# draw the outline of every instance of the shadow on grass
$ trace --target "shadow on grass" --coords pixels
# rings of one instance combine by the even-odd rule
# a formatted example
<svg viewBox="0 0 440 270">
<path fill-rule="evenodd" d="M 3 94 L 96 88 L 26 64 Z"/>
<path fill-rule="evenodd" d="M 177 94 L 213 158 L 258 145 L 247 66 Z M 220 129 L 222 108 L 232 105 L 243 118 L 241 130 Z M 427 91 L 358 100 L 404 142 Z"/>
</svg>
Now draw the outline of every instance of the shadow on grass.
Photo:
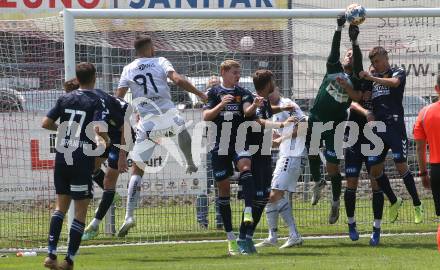
<svg viewBox="0 0 440 270">
<path fill-rule="evenodd" d="M 333 249 L 334 248 L 364 248 L 387 249 L 391 248 L 402 249 L 419 249 L 434 250 L 437 248 L 434 240 L 430 243 L 426 243 L 414 242 L 410 239 L 406 242 L 400 242 L 396 243 L 396 242 L 387 243 L 387 239 L 381 239 L 381 243 L 376 247 L 371 247 L 369 244 L 368 239 L 363 239 L 353 242 L 344 242 L 326 243 L 316 244 L 310 243 L 304 244 L 305 249 L 306 248 Z"/>
</svg>

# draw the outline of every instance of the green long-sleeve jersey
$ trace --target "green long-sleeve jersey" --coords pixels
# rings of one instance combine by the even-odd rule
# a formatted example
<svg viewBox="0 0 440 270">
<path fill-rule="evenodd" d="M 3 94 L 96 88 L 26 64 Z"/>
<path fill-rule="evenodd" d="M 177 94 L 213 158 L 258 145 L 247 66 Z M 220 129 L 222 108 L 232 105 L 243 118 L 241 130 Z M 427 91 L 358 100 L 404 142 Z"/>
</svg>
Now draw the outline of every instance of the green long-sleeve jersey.
<svg viewBox="0 0 440 270">
<path fill-rule="evenodd" d="M 340 51 L 341 31 L 336 31 L 333 38 L 332 47 L 329 57 L 326 64 L 327 68 L 326 73 L 318 91 L 313 107 L 311 109 L 311 113 L 314 118 L 324 122 L 331 121 L 343 121 L 347 119 L 347 110 L 350 106 L 351 100 L 343 88 L 336 82 L 336 78 L 339 77 L 346 78 L 349 83 L 353 85 L 353 89 L 360 90 L 360 80 L 358 76 L 359 73 L 362 69 L 362 55 L 359 46 L 353 44 L 353 74 L 345 74 L 342 65 L 339 60 L 340 56 Z"/>
</svg>

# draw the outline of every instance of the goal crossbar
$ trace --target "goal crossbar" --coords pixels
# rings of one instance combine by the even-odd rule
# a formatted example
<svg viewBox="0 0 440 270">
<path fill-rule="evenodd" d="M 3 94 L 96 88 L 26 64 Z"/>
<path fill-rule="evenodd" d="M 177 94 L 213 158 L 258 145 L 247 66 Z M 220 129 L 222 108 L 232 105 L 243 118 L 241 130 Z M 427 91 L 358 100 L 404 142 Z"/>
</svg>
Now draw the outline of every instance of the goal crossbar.
<svg viewBox="0 0 440 270">
<path fill-rule="evenodd" d="M 75 19 L 85 19 L 89 18 L 104 19 L 136 19 L 145 18 L 168 19 L 172 18 L 191 19 L 228 19 L 259 18 L 263 19 L 302 18 L 334 18 L 338 15 L 344 12 L 344 9 L 202 9 L 204 10 L 196 9 L 124 9 L 66 9 L 60 13 L 64 18 L 64 40 L 65 80 L 75 77 Z M 440 17 L 440 8 L 372 8 L 366 9 L 368 18 L 401 17 Z"/>
</svg>

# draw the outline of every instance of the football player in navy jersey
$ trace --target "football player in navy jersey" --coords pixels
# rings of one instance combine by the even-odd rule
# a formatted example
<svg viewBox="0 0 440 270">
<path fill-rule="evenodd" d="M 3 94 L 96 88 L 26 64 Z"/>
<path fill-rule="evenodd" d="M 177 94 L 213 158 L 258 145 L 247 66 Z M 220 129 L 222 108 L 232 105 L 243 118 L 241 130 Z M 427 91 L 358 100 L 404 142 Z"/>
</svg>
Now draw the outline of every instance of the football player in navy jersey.
<svg viewBox="0 0 440 270">
<path fill-rule="evenodd" d="M 229 178 L 233 175 L 233 162 L 240 172 L 240 177 L 239 181 L 243 189 L 242 193 L 245 201 L 244 218 L 244 222 L 249 226 L 253 223 L 252 214 L 252 206 L 254 191 L 254 182 L 251 170 L 251 161 L 249 153 L 246 151 L 236 152 L 235 145 L 237 137 L 237 131 L 240 124 L 244 122 L 244 110 L 243 105 L 246 100 L 252 100 L 252 93 L 245 89 L 237 85 L 240 78 L 240 65 L 237 61 L 231 60 L 225 60 L 221 65 L 220 70 L 223 81 L 220 85 L 216 85 L 211 88 L 208 93 L 208 103 L 204 106 L 203 117 L 203 121 L 212 121 L 217 127 L 216 141 L 211 153 L 212 164 L 214 177 L 219 191 L 218 203 L 228 241 L 228 251 L 229 255 L 238 255 L 239 251 L 235 236 L 232 230 L 232 226 L 230 200 L 230 182 Z"/>
<path fill-rule="evenodd" d="M 358 139 L 355 144 L 345 149 L 345 173 L 347 186 L 344 194 L 344 198 L 349 230 L 349 236 L 352 241 L 357 241 L 359 238 L 355 218 L 356 194 L 360 172 L 364 162 L 366 166 L 367 172 L 370 173 L 370 167 L 368 161 L 368 156 L 364 155 L 361 150 L 362 144 L 370 144 L 370 141 L 365 137 L 364 128 L 367 123 L 372 111 L 372 103 L 371 99 L 372 91 L 372 82 L 365 80 L 361 80 L 362 99 L 358 102 L 353 102 L 350 107 L 349 120 L 355 122 L 359 127 L 359 134 Z M 380 232 L 384 201 L 384 193 L 378 185 L 376 181 L 372 177 L 371 182 L 371 186 L 373 194 L 372 199 L 372 206 L 374 218 L 373 225 L 373 230 L 370 240 L 370 246 L 377 246 L 380 241 Z M 386 194 L 392 204 L 395 203 L 396 196 L 390 188 Z M 384 173 L 383 185 L 390 185 L 389 180 Z M 389 213 L 394 213 L 390 220 L 397 218 L 397 212 L 392 212 L 392 206 Z M 370 67 L 370 72 L 372 71 Z"/>
<path fill-rule="evenodd" d="M 108 114 L 105 104 L 93 91 L 96 79 L 96 69 L 92 63 L 81 63 L 76 66 L 76 75 L 80 88 L 64 95 L 59 98 L 55 106 L 51 109 L 43 120 L 42 127 L 49 130 L 58 131 L 54 175 L 55 190 L 57 195 L 56 204 L 56 209 L 52 215 L 50 223 L 48 246 L 48 255 L 44 262 L 44 266 L 50 269 L 73 269 L 73 261 L 81 242 L 88 205 L 93 195 L 91 174 L 94 168 L 95 157 L 100 151 L 104 151 L 105 145 L 93 150 L 96 144 L 90 137 L 97 135 L 102 136 L 99 140 L 95 138 L 98 142 L 108 143 L 109 139 L 105 129 L 105 124 L 95 121 L 107 121 Z M 61 231 L 63 219 L 73 198 L 75 206 L 75 216 L 70 228 L 67 256 L 60 266 L 57 262 L 57 245 Z M 90 124 L 93 128 L 96 134 L 86 134 L 86 130 L 90 130 Z M 60 118 L 60 125 L 55 123 Z"/>
<path fill-rule="evenodd" d="M 268 99 L 269 95 L 275 90 L 274 76 L 271 71 L 262 69 L 256 71 L 253 75 L 253 81 L 257 94 L 254 98 L 250 97 L 245 99 L 243 106 L 246 119 L 255 121 L 260 131 L 255 132 L 248 127 L 246 143 L 246 149 L 253 152 L 251 147 L 257 147 L 256 152 L 251 155 L 251 172 L 253 176 L 254 184 L 254 192 L 252 195 L 252 212 L 253 222 L 252 226 L 246 226 L 243 214 L 239 237 L 237 243 L 241 254 L 257 253 L 252 239 L 255 230 L 260 220 L 265 207 L 268 201 L 271 190 L 272 170 L 272 157 L 271 153 L 272 139 L 272 128 L 282 128 L 290 124 L 294 121 L 294 117 L 290 117 L 283 122 L 273 122 L 271 119 L 274 113 L 278 113 L 285 110 L 292 110 L 294 106 L 290 105 L 284 107 L 274 106 L 272 107 Z M 263 139 L 268 136 L 268 143 Z"/>
<path fill-rule="evenodd" d="M 373 74 L 363 71 L 360 73 L 360 77 L 373 82 L 372 97 L 373 110 L 371 119 L 383 122 L 386 127 L 386 132 L 376 132 L 377 136 L 384 142 L 384 148 L 382 152 L 379 156 L 372 156 L 368 157 L 368 161 L 371 167 L 371 174 L 377 181 L 384 192 L 392 187 L 383 184 L 386 177 L 383 173 L 384 167 L 384 160 L 389 149 L 391 149 L 394 161 L 397 169 L 403 180 L 407 190 L 412 198 L 415 211 L 415 223 L 421 223 L 423 220 L 423 207 L 418 195 L 413 175 L 409 169 L 407 163 L 407 137 L 404 120 L 404 111 L 402 103 L 406 81 L 406 74 L 404 70 L 400 68 L 390 66 L 389 61 L 388 54 L 385 48 L 379 46 L 373 48 L 369 53 L 369 58 L 375 70 Z M 393 206 L 396 210 L 402 205 L 402 198 L 397 198 Z"/>
<path fill-rule="evenodd" d="M 121 130 L 124 123 L 124 117 L 128 107 L 128 103 L 124 100 L 113 96 L 99 89 L 96 89 L 92 91 L 102 99 L 103 99 L 109 111 L 107 125 L 108 123 L 108 132 L 111 142 L 110 146 L 106 149 L 105 153 L 95 160 L 95 171 L 93 175 L 93 179 L 100 179 L 101 183 L 103 180 L 103 195 L 94 217 L 90 224 L 86 228 L 82 240 L 90 240 L 96 237 L 99 231 L 99 225 L 103 219 L 114 200 L 116 193 L 116 183 L 120 172 L 127 170 L 125 169 L 118 168 L 119 154 L 126 155 L 126 152 L 121 153 L 116 145 L 121 144 L 122 131 Z M 104 173 L 101 168 L 102 163 L 107 159 L 108 167 L 104 175 Z M 127 160 L 124 157 L 123 160 Z"/>
</svg>

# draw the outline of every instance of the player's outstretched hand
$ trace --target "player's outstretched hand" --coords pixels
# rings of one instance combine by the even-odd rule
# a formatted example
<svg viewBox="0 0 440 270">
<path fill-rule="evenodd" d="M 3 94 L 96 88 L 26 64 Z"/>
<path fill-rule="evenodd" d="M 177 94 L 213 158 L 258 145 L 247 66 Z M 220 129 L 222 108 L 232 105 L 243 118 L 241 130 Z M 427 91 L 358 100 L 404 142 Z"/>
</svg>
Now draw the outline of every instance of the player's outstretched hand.
<svg viewBox="0 0 440 270">
<path fill-rule="evenodd" d="M 366 71 L 362 71 L 360 72 L 359 73 L 359 77 L 362 79 L 368 80 L 372 80 L 372 77 L 370 73 Z"/>
<path fill-rule="evenodd" d="M 276 138 L 272 140 L 272 147 L 274 148 L 278 148 L 282 142 L 282 137 L 278 137 L 280 138 Z"/>
<path fill-rule="evenodd" d="M 349 35 L 350 39 L 352 42 L 357 40 L 359 33 L 359 27 L 356 25 L 351 24 L 349 27 Z"/>
<path fill-rule="evenodd" d="M 227 103 L 228 103 L 234 100 L 234 96 L 233 96 L 229 94 L 226 94 L 228 95 L 224 95 L 221 99 L 221 102 L 224 107 Z"/>
<path fill-rule="evenodd" d="M 282 111 L 287 111 L 291 112 L 295 111 L 295 106 L 292 104 L 288 104 L 282 107 L 281 108 Z"/>
<path fill-rule="evenodd" d="M 338 15 L 337 18 L 337 24 L 339 27 L 344 26 L 344 25 L 346 21 L 346 19 L 345 14 L 340 14 L 342 15 Z"/>
<path fill-rule="evenodd" d="M 199 94 L 199 98 L 200 98 L 202 102 L 206 103 L 208 101 L 208 97 L 206 93 L 202 92 Z"/>
<path fill-rule="evenodd" d="M 256 98 L 255 96 L 253 103 L 258 107 L 259 107 L 263 106 L 264 98 L 262 97 L 257 96 Z"/>
</svg>

